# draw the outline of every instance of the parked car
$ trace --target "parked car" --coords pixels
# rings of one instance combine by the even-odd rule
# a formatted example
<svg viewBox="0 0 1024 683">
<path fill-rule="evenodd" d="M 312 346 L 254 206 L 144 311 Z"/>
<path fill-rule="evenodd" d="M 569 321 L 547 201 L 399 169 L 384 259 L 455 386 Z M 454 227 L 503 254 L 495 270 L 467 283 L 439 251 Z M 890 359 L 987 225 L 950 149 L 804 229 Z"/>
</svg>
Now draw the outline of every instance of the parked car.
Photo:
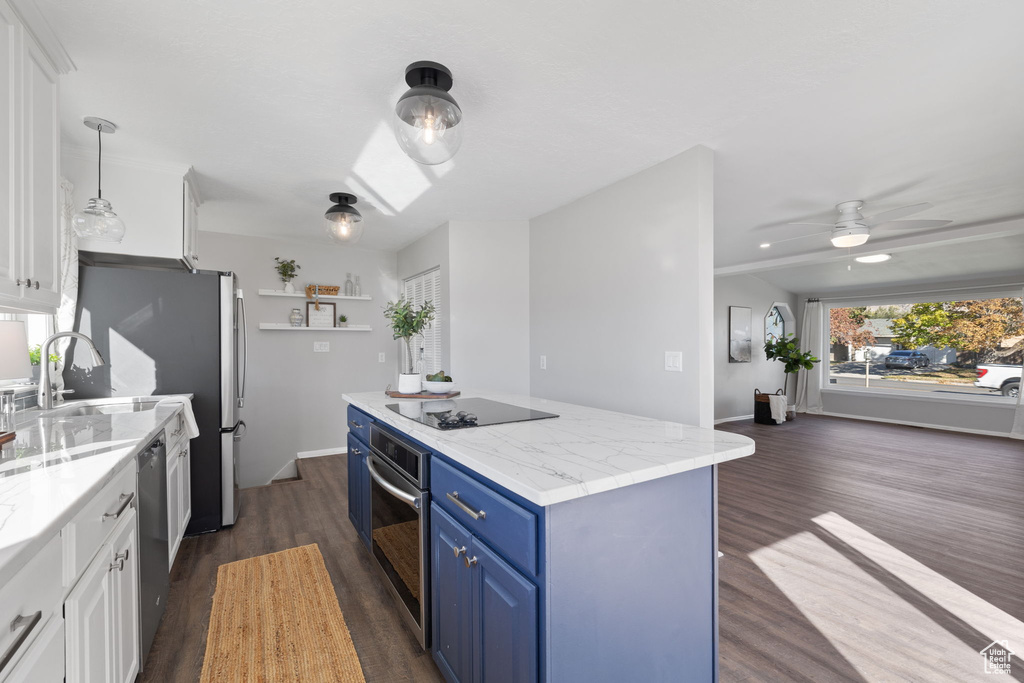
<svg viewBox="0 0 1024 683">
<path fill-rule="evenodd" d="M 976 371 L 977 379 L 974 386 L 1000 392 L 1005 396 L 1018 398 L 1022 376 L 1022 365 L 996 365 L 978 365 Z"/>
<path fill-rule="evenodd" d="M 930 363 L 928 356 L 920 351 L 900 350 L 898 351 L 892 351 L 885 359 L 884 364 L 887 369 L 898 368 L 908 368 L 927 367 Z"/>
</svg>

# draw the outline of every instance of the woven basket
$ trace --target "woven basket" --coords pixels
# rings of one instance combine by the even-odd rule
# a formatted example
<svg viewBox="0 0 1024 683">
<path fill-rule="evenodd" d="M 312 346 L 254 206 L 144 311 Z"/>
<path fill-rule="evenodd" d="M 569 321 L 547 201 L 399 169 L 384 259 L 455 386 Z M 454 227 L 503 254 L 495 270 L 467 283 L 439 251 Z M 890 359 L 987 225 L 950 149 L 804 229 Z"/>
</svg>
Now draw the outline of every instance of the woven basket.
<svg viewBox="0 0 1024 683">
<path fill-rule="evenodd" d="M 771 394 L 764 393 L 759 390 L 755 388 L 754 393 L 754 398 L 755 402 L 769 403 L 769 397 Z M 775 395 L 783 395 L 784 391 L 780 389 L 775 392 Z"/>
<path fill-rule="evenodd" d="M 339 286 L 333 286 L 312 284 L 306 286 L 305 291 L 307 298 L 313 298 L 317 296 L 333 296 L 338 295 L 340 288 Z"/>
</svg>

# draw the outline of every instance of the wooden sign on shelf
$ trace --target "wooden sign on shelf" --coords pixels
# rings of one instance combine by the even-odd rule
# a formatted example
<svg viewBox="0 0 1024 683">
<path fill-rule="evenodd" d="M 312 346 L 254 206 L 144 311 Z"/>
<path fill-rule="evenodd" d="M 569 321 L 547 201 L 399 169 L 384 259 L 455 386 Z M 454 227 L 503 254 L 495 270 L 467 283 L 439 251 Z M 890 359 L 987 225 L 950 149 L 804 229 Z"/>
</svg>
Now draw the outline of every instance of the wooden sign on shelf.
<svg viewBox="0 0 1024 683">
<path fill-rule="evenodd" d="M 336 304 L 334 303 L 307 301 L 306 306 L 306 327 L 334 327 L 336 319 Z"/>
</svg>

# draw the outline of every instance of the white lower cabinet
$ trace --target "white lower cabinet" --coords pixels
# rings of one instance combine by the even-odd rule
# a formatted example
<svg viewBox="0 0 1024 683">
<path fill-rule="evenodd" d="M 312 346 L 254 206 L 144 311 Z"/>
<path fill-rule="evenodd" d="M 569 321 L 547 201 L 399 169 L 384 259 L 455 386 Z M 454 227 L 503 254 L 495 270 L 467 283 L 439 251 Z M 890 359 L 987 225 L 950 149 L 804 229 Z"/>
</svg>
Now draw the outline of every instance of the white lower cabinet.
<svg viewBox="0 0 1024 683">
<path fill-rule="evenodd" d="M 57 613 L 50 618 L 33 644 L 3 683 L 62 683 L 65 679 L 65 642 L 64 619 Z"/>
<path fill-rule="evenodd" d="M 71 683 L 122 683 L 134 681 L 139 669 L 139 620 L 138 611 L 139 589 L 138 548 L 135 509 L 130 509 L 121 518 L 113 535 L 90 564 L 65 601 L 66 682 Z"/>
<path fill-rule="evenodd" d="M 191 516 L 190 443 L 189 439 L 183 439 L 171 447 L 167 452 L 168 527 L 169 561 L 169 570 L 173 565 L 176 554 Z"/>
</svg>

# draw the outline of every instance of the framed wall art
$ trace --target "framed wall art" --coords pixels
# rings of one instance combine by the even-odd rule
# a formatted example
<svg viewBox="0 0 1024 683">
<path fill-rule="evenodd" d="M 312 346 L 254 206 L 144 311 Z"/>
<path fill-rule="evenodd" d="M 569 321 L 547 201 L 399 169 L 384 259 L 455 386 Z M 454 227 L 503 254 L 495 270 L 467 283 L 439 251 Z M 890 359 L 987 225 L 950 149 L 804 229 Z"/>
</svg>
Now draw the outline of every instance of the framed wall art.
<svg viewBox="0 0 1024 683">
<path fill-rule="evenodd" d="M 306 306 L 306 327 L 335 327 L 336 315 L 336 307 L 335 303 L 331 303 L 307 301 Z"/>
<path fill-rule="evenodd" d="M 751 363 L 751 309 L 747 307 L 729 306 L 729 363 Z"/>
</svg>

